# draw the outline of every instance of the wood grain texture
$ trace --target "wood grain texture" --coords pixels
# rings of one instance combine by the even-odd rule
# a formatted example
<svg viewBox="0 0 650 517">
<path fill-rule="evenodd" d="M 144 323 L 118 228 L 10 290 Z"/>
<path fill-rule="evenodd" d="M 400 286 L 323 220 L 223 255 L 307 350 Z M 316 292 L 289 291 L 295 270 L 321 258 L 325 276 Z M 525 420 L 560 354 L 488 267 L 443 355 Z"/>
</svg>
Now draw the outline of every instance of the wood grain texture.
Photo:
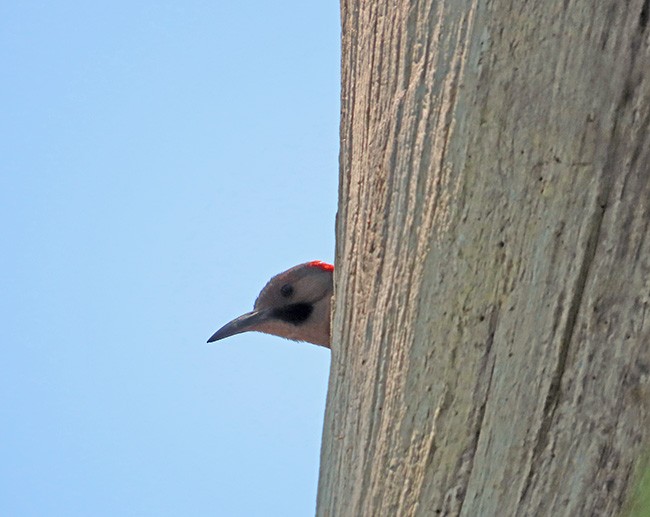
<svg viewBox="0 0 650 517">
<path fill-rule="evenodd" d="M 650 39 L 648 0 L 612 1 L 430 1 L 344 0 L 342 4 L 342 81 L 341 166 L 331 373 L 323 442 L 317 514 L 322 517 L 365 516 L 618 515 L 630 493 L 637 461 L 650 445 Z"/>
</svg>

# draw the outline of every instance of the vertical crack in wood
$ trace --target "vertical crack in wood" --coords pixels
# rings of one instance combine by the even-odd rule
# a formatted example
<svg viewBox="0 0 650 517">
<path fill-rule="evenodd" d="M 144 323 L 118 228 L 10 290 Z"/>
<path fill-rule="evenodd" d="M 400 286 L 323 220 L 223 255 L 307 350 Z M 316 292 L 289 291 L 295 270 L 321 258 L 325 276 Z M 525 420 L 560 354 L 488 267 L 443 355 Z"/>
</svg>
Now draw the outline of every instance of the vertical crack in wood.
<svg viewBox="0 0 650 517">
<path fill-rule="evenodd" d="M 518 504 L 521 505 L 528 495 L 534 477 L 539 468 L 542 454 L 548 443 L 548 437 L 561 393 L 562 381 L 565 370 L 570 344 L 574 334 L 578 315 L 584 299 L 585 289 L 590 270 L 594 260 L 600 236 L 602 224 L 607 204 L 603 199 L 607 199 L 609 192 L 609 182 L 601 179 L 601 192 L 605 195 L 596 195 L 594 209 L 590 218 L 588 236 L 567 312 L 566 321 L 560 340 L 555 370 L 549 386 L 542 413 L 541 421 L 535 440 L 530 463 L 529 471 Z M 607 166 L 603 174 L 607 174 Z"/>
<path fill-rule="evenodd" d="M 639 26 L 642 32 L 644 31 L 648 24 L 649 13 L 650 9 L 650 0 L 645 0 L 642 7 L 639 17 Z"/>
<path fill-rule="evenodd" d="M 574 333 L 577 319 L 583 299 L 589 272 L 594 260 L 600 236 L 603 219 L 608 205 L 613 180 L 616 175 L 620 138 L 618 120 L 622 120 L 619 114 L 614 120 L 609 136 L 608 148 L 600 177 L 596 180 L 600 183 L 595 199 L 595 205 L 590 219 L 588 237 L 567 314 L 566 323 L 560 342 L 555 371 L 549 387 L 542 414 L 542 418 L 535 440 L 528 474 L 518 503 L 519 507 L 527 497 L 531 487 L 533 478 L 539 468 L 542 454 L 548 443 L 548 437 L 561 393 L 561 386 L 570 344 Z M 635 62 L 636 52 L 633 52 L 619 101 L 614 112 L 620 114 L 628 105 L 632 96 L 633 82 L 632 78 Z"/>
<path fill-rule="evenodd" d="M 480 389 L 481 385 L 486 386 L 482 402 L 480 406 L 476 420 L 475 436 L 470 447 L 469 460 L 469 464 L 464 484 L 465 490 L 458 509 L 458 515 L 462 515 L 463 506 L 467 498 L 467 488 L 470 483 L 470 479 L 473 473 L 474 465 L 485 417 L 486 409 L 491 389 L 494 370 L 496 362 L 496 356 L 491 354 L 492 350 L 501 307 L 499 304 L 493 310 L 490 316 L 488 336 L 484 358 L 477 379 L 477 389 Z M 489 367 L 489 372 L 486 382 L 483 376 Z"/>
</svg>

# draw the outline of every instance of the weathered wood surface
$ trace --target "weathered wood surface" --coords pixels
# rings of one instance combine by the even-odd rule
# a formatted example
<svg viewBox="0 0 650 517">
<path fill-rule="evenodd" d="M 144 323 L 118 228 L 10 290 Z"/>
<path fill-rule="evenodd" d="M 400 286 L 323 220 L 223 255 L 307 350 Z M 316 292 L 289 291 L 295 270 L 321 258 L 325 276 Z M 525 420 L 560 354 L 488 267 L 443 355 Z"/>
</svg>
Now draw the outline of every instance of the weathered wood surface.
<svg viewBox="0 0 650 517">
<path fill-rule="evenodd" d="M 650 445 L 650 37 L 648 0 L 566 1 L 344 0 L 342 4 L 342 107 L 340 204 L 337 225 L 336 296 L 333 325 L 332 365 L 323 441 L 318 516 L 398 516 L 617 515 L 630 493 L 638 460 Z"/>
</svg>

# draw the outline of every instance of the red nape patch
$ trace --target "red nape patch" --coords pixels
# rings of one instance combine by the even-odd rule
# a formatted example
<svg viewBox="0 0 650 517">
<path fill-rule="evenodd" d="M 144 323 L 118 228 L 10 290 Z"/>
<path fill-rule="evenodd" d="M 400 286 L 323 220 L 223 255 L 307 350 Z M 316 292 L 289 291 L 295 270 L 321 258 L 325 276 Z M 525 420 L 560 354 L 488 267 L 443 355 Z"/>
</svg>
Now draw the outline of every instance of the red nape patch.
<svg viewBox="0 0 650 517">
<path fill-rule="evenodd" d="M 323 270 L 328 271 L 332 271 L 334 270 L 334 266 L 330 264 L 320 261 L 312 261 L 308 263 L 307 264 L 307 265 L 313 267 L 317 267 Z"/>
</svg>

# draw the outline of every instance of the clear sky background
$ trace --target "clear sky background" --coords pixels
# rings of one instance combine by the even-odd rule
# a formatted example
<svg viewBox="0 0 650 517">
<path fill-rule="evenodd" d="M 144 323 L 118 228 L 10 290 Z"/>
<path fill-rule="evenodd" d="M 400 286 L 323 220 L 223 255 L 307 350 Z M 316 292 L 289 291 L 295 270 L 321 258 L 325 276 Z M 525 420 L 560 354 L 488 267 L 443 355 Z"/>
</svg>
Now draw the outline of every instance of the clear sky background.
<svg viewBox="0 0 650 517">
<path fill-rule="evenodd" d="M 2 328 L 0 391 L 0 516 L 306 516 L 314 513 L 329 358 L 327 349 L 257 334 L 243 334 L 209 346 L 205 340 L 226 321 L 248 310 L 269 277 L 298 263 L 314 259 L 333 260 L 338 174 L 339 66 L 339 7 L 336 2 L 281 2 L 180 1 L 176 2 L 1 2 L 0 7 L 0 229 L 0 321 Z"/>
</svg>

